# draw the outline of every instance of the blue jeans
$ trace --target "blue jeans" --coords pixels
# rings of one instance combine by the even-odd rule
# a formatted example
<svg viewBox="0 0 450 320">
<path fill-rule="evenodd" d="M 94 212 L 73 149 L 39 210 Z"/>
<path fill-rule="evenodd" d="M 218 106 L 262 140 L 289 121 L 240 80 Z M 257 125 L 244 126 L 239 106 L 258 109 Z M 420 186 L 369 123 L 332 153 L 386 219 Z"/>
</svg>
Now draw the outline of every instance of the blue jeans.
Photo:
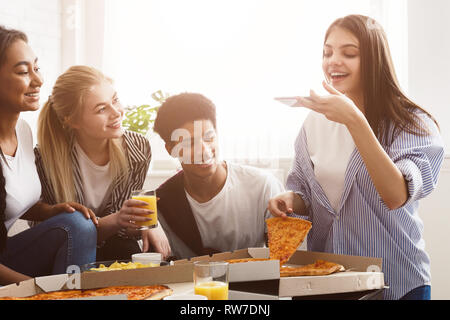
<svg viewBox="0 0 450 320">
<path fill-rule="evenodd" d="M 12 237 L 8 237 L 6 250 L 0 254 L 0 263 L 20 273 L 33 277 L 65 273 L 68 266 L 73 265 L 81 265 L 94 262 L 96 258 L 96 253 L 97 233 L 96 228 L 92 221 L 87 219 L 79 212 L 72 213 L 63 213 L 53 217 L 39 224 Z"/>
<path fill-rule="evenodd" d="M 426 285 L 415 288 L 406 294 L 406 295 L 399 299 L 402 300 L 430 300 L 431 298 L 431 287 L 432 286 Z"/>
</svg>

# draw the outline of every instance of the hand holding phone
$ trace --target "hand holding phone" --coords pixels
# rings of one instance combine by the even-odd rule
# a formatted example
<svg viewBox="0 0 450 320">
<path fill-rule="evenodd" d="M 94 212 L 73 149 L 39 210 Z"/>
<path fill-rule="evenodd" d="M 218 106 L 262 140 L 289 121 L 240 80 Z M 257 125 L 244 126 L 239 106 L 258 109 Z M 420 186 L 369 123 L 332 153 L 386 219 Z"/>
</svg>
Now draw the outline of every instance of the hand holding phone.
<svg viewBox="0 0 450 320">
<path fill-rule="evenodd" d="M 305 107 L 299 102 L 299 98 L 308 99 L 309 99 L 309 97 L 305 97 L 293 96 L 291 97 L 278 97 L 274 98 L 275 100 L 280 102 L 290 107 Z"/>
</svg>

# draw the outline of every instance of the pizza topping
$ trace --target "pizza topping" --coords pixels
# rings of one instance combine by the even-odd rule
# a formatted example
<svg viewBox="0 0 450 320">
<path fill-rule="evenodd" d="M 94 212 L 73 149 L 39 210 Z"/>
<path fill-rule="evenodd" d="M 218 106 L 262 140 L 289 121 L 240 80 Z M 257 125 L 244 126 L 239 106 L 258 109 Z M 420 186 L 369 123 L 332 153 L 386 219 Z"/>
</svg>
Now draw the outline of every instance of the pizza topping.
<svg viewBox="0 0 450 320">
<path fill-rule="evenodd" d="M 260 261 L 267 261 L 274 260 L 276 259 L 272 259 L 256 258 L 244 258 L 240 259 L 232 259 L 224 260 L 230 264 L 237 263 L 253 262 Z"/>
<path fill-rule="evenodd" d="M 280 268 L 280 277 L 303 276 L 313 276 L 328 275 L 336 272 L 345 271 L 345 269 L 342 265 L 335 263 L 322 260 L 317 260 L 314 264 L 310 264 L 298 267 L 290 267 L 284 266 Z"/>
<path fill-rule="evenodd" d="M 274 217 L 266 220 L 268 230 L 268 234 L 270 257 L 272 259 L 276 259 L 280 260 L 280 266 L 286 263 L 297 249 L 303 242 L 312 226 L 311 222 L 302 219 L 289 217 Z"/>
<path fill-rule="evenodd" d="M 103 264 L 100 264 L 99 267 L 95 268 L 95 267 L 88 269 L 91 271 L 103 271 L 120 270 L 137 269 L 142 268 L 153 267 L 157 267 L 161 265 L 158 263 L 151 263 L 145 264 L 138 262 L 120 262 L 116 261 L 113 263 L 108 267 Z"/>
<path fill-rule="evenodd" d="M 172 289 L 164 285 L 150 285 L 148 286 L 115 286 L 97 289 L 83 290 L 68 290 L 43 293 L 23 298 L 18 298 L 10 297 L 0 298 L 0 300 L 58 300 L 63 299 L 86 298 L 100 296 L 127 295 L 128 300 L 160 299 L 173 293 Z"/>
</svg>

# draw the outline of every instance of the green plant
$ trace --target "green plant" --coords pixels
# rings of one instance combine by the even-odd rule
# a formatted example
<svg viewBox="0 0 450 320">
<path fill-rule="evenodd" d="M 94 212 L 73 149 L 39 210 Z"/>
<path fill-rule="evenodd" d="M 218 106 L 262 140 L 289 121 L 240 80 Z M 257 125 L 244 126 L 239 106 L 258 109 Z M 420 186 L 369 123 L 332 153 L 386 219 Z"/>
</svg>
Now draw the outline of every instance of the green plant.
<svg viewBox="0 0 450 320">
<path fill-rule="evenodd" d="M 153 126 L 156 116 L 157 112 L 159 108 L 169 96 L 160 90 L 151 95 L 152 99 L 158 103 L 155 107 L 148 104 L 137 106 L 131 106 L 127 108 L 122 125 L 125 129 L 139 133 L 146 136 L 149 131 Z"/>
</svg>

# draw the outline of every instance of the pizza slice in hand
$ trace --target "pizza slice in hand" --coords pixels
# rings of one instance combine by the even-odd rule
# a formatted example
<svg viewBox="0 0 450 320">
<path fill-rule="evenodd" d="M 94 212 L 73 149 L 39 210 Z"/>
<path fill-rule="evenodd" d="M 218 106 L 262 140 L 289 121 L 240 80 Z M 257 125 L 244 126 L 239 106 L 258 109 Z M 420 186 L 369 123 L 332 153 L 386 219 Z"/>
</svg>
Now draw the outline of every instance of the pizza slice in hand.
<svg viewBox="0 0 450 320">
<path fill-rule="evenodd" d="M 266 220 L 268 231 L 268 241 L 270 254 L 270 258 L 280 260 L 280 266 L 287 262 L 304 240 L 312 226 L 312 223 L 303 219 L 287 217 L 274 217 Z"/>
</svg>

